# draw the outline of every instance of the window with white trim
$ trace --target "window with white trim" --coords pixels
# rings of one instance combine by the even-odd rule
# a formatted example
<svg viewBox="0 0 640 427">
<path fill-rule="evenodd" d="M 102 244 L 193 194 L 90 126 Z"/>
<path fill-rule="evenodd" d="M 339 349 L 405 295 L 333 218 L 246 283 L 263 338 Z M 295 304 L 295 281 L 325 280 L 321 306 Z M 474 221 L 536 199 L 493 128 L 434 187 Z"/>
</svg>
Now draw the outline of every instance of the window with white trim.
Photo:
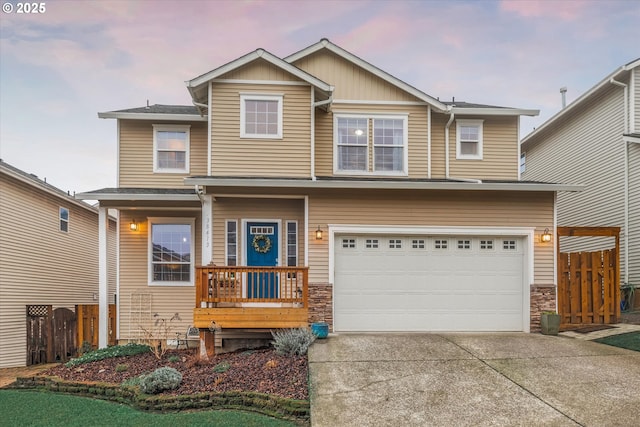
<svg viewBox="0 0 640 427">
<path fill-rule="evenodd" d="M 297 221 L 287 221 L 286 225 L 287 231 L 287 266 L 293 267 L 298 265 L 298 226 Z"/>
<path fill-rule="evenodd" d="M 471 249 L 471 244 L 470 240 L 458 240 L 457 243 L 457 248 L 460 249 Z"/>
<path fill-rule="evenodd" d="M 448 247 L 448 241 L 445 239 L 436 239 L 434 242 L 434 248 L 437 249 L 447 249 Z"/>
<path fill-rule="evenodd" d="M 483 159 L 483 120 L 456 120 L 456 159 Z"/>
<path fill-rule="evenodd" d="M 520 174 L 524 173 L 526 169 L 526 152 L 522 152 L 520 156 L 519 169 Z"/>
<path fill-rule="evenodd" d="M 514 240 L 503 240 L 503 249 L 506 250 L 516 250 L 516 241 Z"/>
<path fill-rule="evenodd" d="M 356 246 L 355 239 L 342 239 L 342 248 L 355 248 Z"/>
<path fill-rule="evenodd" d="M 402 247 L 402 241 L 399 239 L 390 239 L 389 242 L 389 248 L 392 249 L 401 249 Z"/>
<path fill-rule="evenodd" d="M 68 232 L 69 224 L 69 209 L 63 207 L 59 207 L 59 230 L 63 232 Z"/>
<path fill-rule="evenodd" d="M 415 249 L 425 249 L 425 240 L 423 239 L 413 239 L 412 242 L 412 248 Z"/>
<path fill-rule="evenodd" d="M 493 240 L 480 240 L 480 249 L 483 250 L 492 250 L 494 245 L 493 244 Z"/>
<path fill-rule="evenodd" d="M 153 154 L 154 158 L 153 170 L 157 173 L 189 173 L 190 139 L 190 126 L 178 125 L 153 125 L 154 134 L 153 137 Z"/>
<path fill-rule="evenodd" d="M 194 269 L 193 261 L 195 252 L 194 240 L 195 218 L 148 218 L 149 226 L 149 284 L 154 285 L 171 285 L 175 286 L 186 285 L 193 285 Z"/>
<path fill-rule="evenodd" d="M 370 249 L 375 249 L 379 248 L 379 240 L 377 239 L 366 239 L 365 242 L 365 248 Z"/>
<path fill-rule="evenodd" d="M 336 172 L 360 174 L 407 174 L 407 160 L 408 120 L 406 115 L 400 116 L 377 116 L 345 115 L 335 114 L 334 119 L 334 168 Z"/>
<path fill-rule="evenodd" d="M 226 266 L 237 266 L 237 220 L 228 220 L 226 223 Z"/>
<path fill-rule="evenodd" d="M 240 94 L 240 138 L 261 138 L 281 139 L 283 136 L 282 127 L 283 95 L 268 95 Z"/>
</svg>

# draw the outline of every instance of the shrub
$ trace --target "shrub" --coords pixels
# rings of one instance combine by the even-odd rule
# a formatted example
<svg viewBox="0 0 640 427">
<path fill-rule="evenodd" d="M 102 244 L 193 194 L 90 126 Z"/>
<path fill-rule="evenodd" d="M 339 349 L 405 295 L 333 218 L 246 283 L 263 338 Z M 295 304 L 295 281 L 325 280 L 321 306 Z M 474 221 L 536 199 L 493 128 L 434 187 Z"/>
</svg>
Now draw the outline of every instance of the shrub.
<svg viewBox="0 0 640 427">
<path fill-rule="evenodd" d="M 174 355 L 168 358 L 168 361 L 172 363 L 178 362 L 182 359 L 178 356 Z"/>
<path fill-rule="evenodd" d="M 182 375 L 176 369 L 169 367 L 160 367 L 150 374 L 145 375 L 141 378 L 140 382 L 141 392 L 148 394 L 156 394 L 166 390 L 170 390 L 178 388 L 182 380 Z"/>
<path fill-rule="evenodd" d="M 229 370 L 231 366 L 230 363 L 225 361 L 217 364 L 213 367 L 213 372 L 216 373 L 223 373 Z"/>
<path fill-rule="evenodd" d="M 128 369 L 128 365 L 126 364 L 118 364 L 117 366 L 116 364 L 115 371 L 118 372 L 126 372 Z"/>
<path fill-rule="evenodd" d="M 123 346 L 114 346 L 96 350 L 88 353 L 86 353 L 79 357 L 71 360 L 64 365 L 68 368 L 82 364 L 106 359 L 114 357 L 129 356 L 148 352 L 151 350 L 149 346 L 140 344 L 130 343 Z"/>
<path fill-rule="evenodd" d="M 316 337 L 309 328 L 298 328 L 296 329 L 287 329 L 271 332 L 274 339 L 273 344 L 278 354 L 299 355 L 305 355 L 307 352 L 310 345 L 312 344 Z"/>
</svg>

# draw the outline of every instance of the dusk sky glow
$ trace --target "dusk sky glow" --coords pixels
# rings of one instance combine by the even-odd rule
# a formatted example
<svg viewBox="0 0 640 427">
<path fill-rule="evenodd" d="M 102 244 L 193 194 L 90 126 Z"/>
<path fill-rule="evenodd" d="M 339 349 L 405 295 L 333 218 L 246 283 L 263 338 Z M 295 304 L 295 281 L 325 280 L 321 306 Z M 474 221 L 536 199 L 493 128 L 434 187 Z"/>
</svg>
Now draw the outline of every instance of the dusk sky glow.
<svg viewBox="0 0 640 427">
<path fill-rule="evenodd" d="M 11 13 L 0 12 L 0 158 L 65 190 L 81 192 L 116 186 L 116 121 L 99 119 L 96 113 L 155 104 L 192 105 L 184 82 L 261 47 L 282 58 L 325 38 L 429 95 L 448 101 L 452 100 L 540 110 L 540 116 L 521 120 L 521 137 L 556 113 L 561 107 L 560 87 L 566 86 L 568 104 L 619 67 L 640 57 L 640 2 L 635 0 L 509 1 L 375 1 L 355 0 L 333 1 L 206 1 L 46 0 L 44 13 L 16 13 L 17 0 L 2 0 L 13 5 Z"/>
</svg>

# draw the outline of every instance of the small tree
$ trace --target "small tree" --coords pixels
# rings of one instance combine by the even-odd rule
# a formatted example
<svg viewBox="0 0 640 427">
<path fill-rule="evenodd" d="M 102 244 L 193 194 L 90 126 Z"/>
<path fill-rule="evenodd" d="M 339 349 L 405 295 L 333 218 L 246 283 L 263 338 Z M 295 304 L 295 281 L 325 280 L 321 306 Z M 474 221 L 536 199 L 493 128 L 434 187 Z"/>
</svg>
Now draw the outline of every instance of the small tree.
<svg viewBox="0 0 640 427">
<path fill-rule="evenodd" d="M 181 320 L 179 313 L 175 313 L 168 321 L 166 318 L 161 317 L 159 313 L 155 313 L 153 316 L 155 320 L 152 327 L 146 328 L 144 326 L 140 325 L 143 337 L 143 342 L 151 347 L 152 351 L 157 359 L 161 359 L 166 353 L 168 349 L 166 343 L 170 336 L 176 335 L 172 331 L 172 322 Z"/>
</svg>

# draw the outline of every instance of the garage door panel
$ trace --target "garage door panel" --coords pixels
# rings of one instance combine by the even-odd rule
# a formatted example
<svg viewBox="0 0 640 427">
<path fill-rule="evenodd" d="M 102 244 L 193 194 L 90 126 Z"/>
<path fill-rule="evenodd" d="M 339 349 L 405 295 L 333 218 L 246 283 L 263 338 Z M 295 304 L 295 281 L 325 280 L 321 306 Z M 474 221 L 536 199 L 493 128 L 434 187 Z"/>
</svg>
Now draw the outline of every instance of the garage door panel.
<svg viewBox="0 0 640 427">
<path fill-rule="evenodd" d="M 523 273 L 524 261 L 522 240 L 517 238 L 446 237 L 420 237 L 420 248 L 412 248 L 412 242 L 419 240 L 411 237 L 393 237 L 394 244 L 402 245 L 401 249 L 386 246 L 390 238 L 382 236 L 353 236 L 353 247 L 343 248 L 337 245 L 335 260 L 334 306 L 335 330 L 340 331 L 504 331 L 523 330 Z M 435 250 L 435 240 L 448 241 L 448 249 Z M 481 250 L 480 241 L 493 241 L 492 250 Z M 376 240 L 380 247 L 365 249 L 366 240 Z M 455 249 L 459 239 L 468 249 Z M 502 248 L 502 240 L 509 240 L 508 250 Z"/>
</svg>

